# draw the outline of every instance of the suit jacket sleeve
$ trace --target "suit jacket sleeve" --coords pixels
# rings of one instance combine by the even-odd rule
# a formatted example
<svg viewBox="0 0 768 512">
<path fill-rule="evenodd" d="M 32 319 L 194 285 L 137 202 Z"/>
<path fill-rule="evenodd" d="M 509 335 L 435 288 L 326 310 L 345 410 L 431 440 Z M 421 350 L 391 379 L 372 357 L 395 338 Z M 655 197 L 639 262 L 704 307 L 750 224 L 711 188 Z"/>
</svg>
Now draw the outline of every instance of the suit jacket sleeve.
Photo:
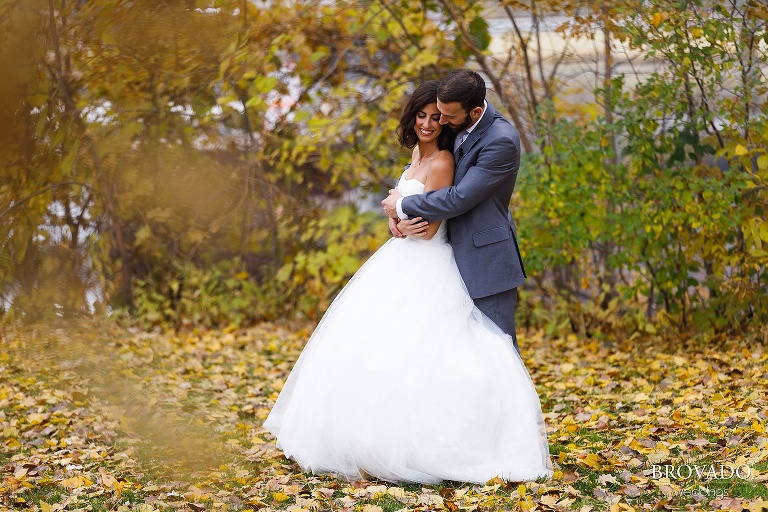
<svg viewBox="0 0 768 512">
<path fill-rule="evenodd" d="M 422 194 L 408 196 L 403 199 L 402 210 L 411 217 L 420 216 L 431 221 L 440 221 L 458 216 L 468 211 L 491 195 L 497 187 L 508 180 L 515 182 L 519 166 L 519 158 L 517 146 L 511 137 L 505 136 L 482 142 L 486 144 L 479 152 L 477 162 L 469 168 L 458 184 Z"/>
</svg>

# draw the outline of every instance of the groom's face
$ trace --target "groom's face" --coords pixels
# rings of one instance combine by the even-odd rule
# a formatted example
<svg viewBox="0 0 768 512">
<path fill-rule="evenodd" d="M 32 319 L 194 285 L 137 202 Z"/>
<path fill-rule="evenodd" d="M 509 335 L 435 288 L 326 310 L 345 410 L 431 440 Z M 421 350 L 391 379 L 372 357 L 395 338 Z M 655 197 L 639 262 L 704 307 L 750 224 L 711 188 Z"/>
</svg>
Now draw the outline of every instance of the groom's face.
<svg viewBox="0 0 768 512">
<path fill-rule="evenodd" d="M 473 116 L 474 110 L 478 110 L 482 115 L 482 108 L 474 109 L 468 113 L 459 102 L 444 103 L 437 99 L 437 107 L 441 114 L 439 123 L 442 125 L 446 125 L 453 131 L 457 133 L 472 125 L 480 116 Z"/>
</svg>

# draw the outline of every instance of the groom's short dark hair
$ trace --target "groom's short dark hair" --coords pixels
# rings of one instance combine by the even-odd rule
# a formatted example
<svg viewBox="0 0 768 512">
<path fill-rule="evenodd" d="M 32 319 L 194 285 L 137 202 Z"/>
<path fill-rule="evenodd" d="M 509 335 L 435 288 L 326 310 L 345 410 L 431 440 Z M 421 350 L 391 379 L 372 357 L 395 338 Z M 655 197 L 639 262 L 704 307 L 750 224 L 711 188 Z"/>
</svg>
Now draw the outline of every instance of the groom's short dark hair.
<svg viewBox="0 0 768 512">
<path fill-rule="evenodd" d="M 467 113 L 475 107 L 483 107 L 486 94 L 486 87 L 484 79 L 477 73 L 468 69 L 459 69 L 451 72 L 442 79 L 439 84 L 437 94 L 438 99 L 443 103 L 450 103 L 459 102 Z"/>
</svg>

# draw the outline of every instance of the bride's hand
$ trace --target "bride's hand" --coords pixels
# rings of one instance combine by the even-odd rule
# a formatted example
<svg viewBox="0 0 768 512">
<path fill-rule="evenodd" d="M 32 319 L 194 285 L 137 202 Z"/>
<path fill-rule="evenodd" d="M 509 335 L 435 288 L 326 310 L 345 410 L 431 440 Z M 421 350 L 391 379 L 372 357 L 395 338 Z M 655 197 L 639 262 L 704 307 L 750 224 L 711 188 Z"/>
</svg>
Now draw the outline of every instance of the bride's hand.
<svg viewBox="0 0 768 512">
<path fill-rule="evenodd" d="M 426 234 L 429 223 L 420 217 L 416 217 L 408 220 L 400 220 L 397 224 L 397 228 L 403 235 L 416 237 L 423 236 Z"/>
<path fill-rule="evenodd" d="M 397 223 L 400 219 L 396 220 L 390 217 L 389 218 L 389 227 L 390 231 L 395 238 L 405 238 L 405 235 L 400 232 L 397 227 Z"/>
</svg>

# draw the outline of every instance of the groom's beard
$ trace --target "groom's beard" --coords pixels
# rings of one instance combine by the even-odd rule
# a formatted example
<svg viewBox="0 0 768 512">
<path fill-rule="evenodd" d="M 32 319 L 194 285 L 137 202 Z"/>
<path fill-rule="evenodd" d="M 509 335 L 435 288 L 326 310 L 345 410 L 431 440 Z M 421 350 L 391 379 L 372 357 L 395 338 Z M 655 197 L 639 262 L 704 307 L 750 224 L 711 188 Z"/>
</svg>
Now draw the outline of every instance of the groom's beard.
<svg viewBox="0 0 768 512">
<path fill-rule="evenodd" d="M 449 125 L 449 126 L 453 132 L 457 134 L 464 130 L 472 124 L 472 120 L 471 117 L 468 112 L 463 122 L 455 126 L 456 127 Z"/>
</svg>

